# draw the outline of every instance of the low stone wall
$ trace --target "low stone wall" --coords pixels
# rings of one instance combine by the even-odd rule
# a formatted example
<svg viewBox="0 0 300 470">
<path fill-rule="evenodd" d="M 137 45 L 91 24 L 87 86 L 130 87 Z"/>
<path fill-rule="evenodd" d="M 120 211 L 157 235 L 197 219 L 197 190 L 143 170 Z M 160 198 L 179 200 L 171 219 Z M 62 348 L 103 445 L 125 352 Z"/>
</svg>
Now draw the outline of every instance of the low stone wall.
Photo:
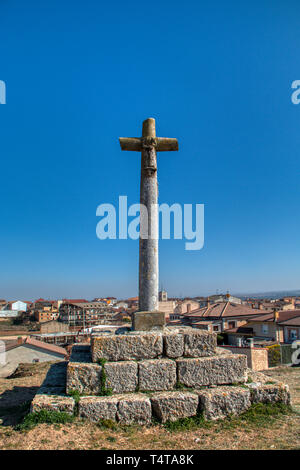
<svg viewBox="0 0 300 470">
<path fill-rule="evenodd" d="M 243 354 L 247 356 L 248 367 L 256 371 L 266 370 L 269 368 L 268 357 L 268 352 L 266 348 L 247 347 L 229 346 L 221 346 L 226 350 L 230 350 L 234 354 Z"/>
</svg>

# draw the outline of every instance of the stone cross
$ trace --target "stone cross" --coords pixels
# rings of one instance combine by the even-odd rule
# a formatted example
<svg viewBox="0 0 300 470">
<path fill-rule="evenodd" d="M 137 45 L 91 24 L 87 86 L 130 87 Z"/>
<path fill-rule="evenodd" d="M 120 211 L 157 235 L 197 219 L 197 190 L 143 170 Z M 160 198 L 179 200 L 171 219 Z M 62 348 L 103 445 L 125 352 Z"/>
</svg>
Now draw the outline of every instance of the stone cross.
<svg viewBox="0 0 300 470">
<path fill-rule="evenodd" d="M 158 196 L 157 173 L 157 151 L 173 151 L 178 150 L 178 141 L 174 138 L 168 138 L 156 137 L 155 123 L 155 119 L 150 118 L 143 121 L 142 138 L 119 138 L 121 149 L 129 151 L 141 151 L 141 172 L 140 195 L 140 204 L 143 204 L 147 209 L 146 217 L 142 217 L 142 210 L 140 216 L 139 262 L 139 311 L 148 312 L 158 312 L 158 289 L 159 285 L 158 272 Z M 147 238 L 142 238 L 145 233 L 149 234 Z"/>
</svg>

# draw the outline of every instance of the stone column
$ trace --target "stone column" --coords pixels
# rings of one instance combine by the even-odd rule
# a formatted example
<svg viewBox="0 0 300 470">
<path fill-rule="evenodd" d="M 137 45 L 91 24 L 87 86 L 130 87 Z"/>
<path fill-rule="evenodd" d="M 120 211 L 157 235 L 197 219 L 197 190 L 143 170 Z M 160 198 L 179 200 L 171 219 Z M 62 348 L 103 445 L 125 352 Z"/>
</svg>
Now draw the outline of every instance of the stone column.
<svg viewBox="0 0 300 470">
<path fill-rule="evenodd" d="M 155 144 L 155 120 L 151 118 L 143 122 L 142 144 L 141 169 L 140 203 L 148 210 L 145 214 L 141 209 L 140 241 L 139 242 L 139 311 L 158 311 L 158 305 L 159 272 L 158 263 L 158 205 L 157 164 L 157 158 Z"/>
</svg>

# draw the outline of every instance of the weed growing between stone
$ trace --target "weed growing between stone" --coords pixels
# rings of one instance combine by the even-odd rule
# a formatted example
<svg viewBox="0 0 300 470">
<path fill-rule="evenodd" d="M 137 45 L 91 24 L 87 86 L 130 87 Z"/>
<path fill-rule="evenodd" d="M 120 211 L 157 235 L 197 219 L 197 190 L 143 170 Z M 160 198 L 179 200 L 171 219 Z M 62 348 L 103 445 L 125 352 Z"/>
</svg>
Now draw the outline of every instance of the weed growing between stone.
<svg viewBox="0 0 300 470">
<path fill-rule="evenodd" d="M 98 364 L 102 366 L 101 376 L 100 381 L 100 391 L 98 395 L 101 396 L 111 396 L 112 394 L 112 389 L 108 387 L 106 387 L 106 382 L 107 378 L 104 366 L 107 361 L 107 360 L 103 358 L 99 358 L 97 361 Z"/>
<path fill-rule="evenodd" d="M 72 389 L 74 390 L 70 390 L 68 394 L 70 396 L 74 399 L 75 403 L 74 412 L 74 416 L 78 416 L 79 412 L 79 403 L 81 395 L 79 391 L 76 389 Z"/>
</svg>

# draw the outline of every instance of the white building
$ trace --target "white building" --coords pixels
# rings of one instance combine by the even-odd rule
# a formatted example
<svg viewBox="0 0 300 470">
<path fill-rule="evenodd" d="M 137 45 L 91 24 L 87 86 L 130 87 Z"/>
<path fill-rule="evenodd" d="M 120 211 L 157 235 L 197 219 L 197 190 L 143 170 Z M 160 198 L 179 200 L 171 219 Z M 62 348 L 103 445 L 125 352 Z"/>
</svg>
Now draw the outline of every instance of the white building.
<svg viewBox="0 0 300 470">
<path fill-rule="evenodd" d="M 27 303 L 19 300 L 18 301 L 10 302 L 9 305 L 11 306 L 10 310 L 16 310 L 26 312 L 27 310 Z"/>
</svg>

